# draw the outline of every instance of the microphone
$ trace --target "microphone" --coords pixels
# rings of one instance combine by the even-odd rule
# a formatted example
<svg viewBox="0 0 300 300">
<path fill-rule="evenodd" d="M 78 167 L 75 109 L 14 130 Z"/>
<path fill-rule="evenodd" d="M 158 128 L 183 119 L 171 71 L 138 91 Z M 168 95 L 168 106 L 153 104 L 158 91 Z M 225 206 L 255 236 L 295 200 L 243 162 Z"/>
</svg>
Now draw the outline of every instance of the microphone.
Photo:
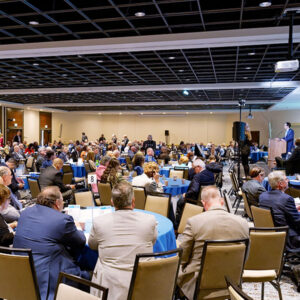
<svg viewBox="0 0 300 300">
<path fill-rule="evenodd" d="M 285 130 L 284 129 L 280 131 L 277 135 L 277 136 L 281 136 L 282 134 Z"/>
</svg>

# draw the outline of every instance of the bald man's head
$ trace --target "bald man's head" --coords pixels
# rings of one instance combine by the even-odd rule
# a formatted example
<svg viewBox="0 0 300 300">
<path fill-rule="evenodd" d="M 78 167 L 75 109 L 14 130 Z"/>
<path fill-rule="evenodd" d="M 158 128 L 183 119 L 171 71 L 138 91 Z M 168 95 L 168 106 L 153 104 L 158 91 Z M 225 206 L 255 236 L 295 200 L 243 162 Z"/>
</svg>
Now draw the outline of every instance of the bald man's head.
<svg viewBox="0 0 300 300">
<path fill-rule="evenodd" d="M 223 207 L 224 201 L 220 194 L 219 189 L 215 186 L 208 186 L 204 188 L 203 187 L 201 194 L 201 200 L 206 211 L 214 207 Z"/>
</svg>

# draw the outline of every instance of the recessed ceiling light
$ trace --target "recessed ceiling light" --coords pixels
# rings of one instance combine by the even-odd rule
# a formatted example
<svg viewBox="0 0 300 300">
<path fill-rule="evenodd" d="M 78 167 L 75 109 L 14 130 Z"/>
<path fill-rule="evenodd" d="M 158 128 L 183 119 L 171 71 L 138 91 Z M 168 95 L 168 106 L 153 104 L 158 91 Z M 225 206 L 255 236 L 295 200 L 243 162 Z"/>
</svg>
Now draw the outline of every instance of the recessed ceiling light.
<svg viewBox="0 0 300 300">
<path fill-rule="evenodd" d="M 37 21 L 30 21 L 29 24 L 32 25 L 39 25 L 39 22 Z"/>
<path fill-rule="evenodd" d="M 189 114 L 189 112 L 186 112 L 186 114 Z"/>
<path fill-rule="evenodd" d="M 143 115 L 143 113 L 139 113 L 142 115 Z"/>
<path fill-rule="evenodd" d="M 100 112 L 97 114 L 101 115 L 103 113 Z"/>
<path fill-rule="evenodd" d="M 173 56 L 167 57 L 171 60 L 174 60 L 176 58 Z"/>
<path fill-rule="evenodd" d="M 167 112 L 163 112 L 164 116 L 166 113 Z"/>
<path fill-rule="evenodd" d="M 41 86 L 44 84 L 40 83 L 37 85 Z"/>
<path fill-rule="evenodd" d="M 122 70 L 121 72 L 118 72 L 118 74 L 123 74 Z"/>
<path fill-rule="evenodd" d="M 89 83 L 87 82 L 83 82 L 83 84 L 87 85 Z"/>
<path fill-rule="evenodd" d="M 43 111 L 41 108 L 40 111 Z"/>
<path fill-rule="evenodd" d="M 39 63 L 33 63 L 33 66 L 39 66 Z"/>
<path fill-rule="evenodd" d="M 16 78 L 16 76 L 14 75 L 12 75 L 11 78 Z"/>
<path fill-rule="evenodd" d="M 97 60 L 98 63 L 103 63 L 103 60 Z"/>
<path fill-rule="evenodd" d="M 67 77 L 69 75 L 65 74 L 62 74 L 63 77 Z"/>
<path fill-rule="evenodd" d="M 248 70 L 253 69 L 251 67 L 247 67 L 244 69 Z"/>
<path fill-rule="evenodd" d="M 135 15 L 137 17 L 144 17 L 145 15 L 145 13 L 143 12 L 136 12 Z"/>
<path fill-rule="evenodd" d="M 243 77 L 243 79 L 248 79 L 248 77 Z"/>
<path fill-rule="evenodd" d="M 184 72 L 184 70 L 183 69 L 179 69 L 178 72 Z"/>
<path fill-rule="evenodd" d="M 213 112 L 210 112 L 210 114 L 213 114 Z"/>
<path fill-rule="evenodd" d="M 182 93 L 184 94 L 182 95 L 188 96 L 189 95 L 189 91 L 185 89 L 185 91 L 184 89 Z"/>
<path fill-rule="evenodd" d="M 272 5 L 271 1 L 265 1 L 263 2 L 262 2 L 258 5 L 261 7 L 268 7 Z"/>
<path fill-rule="evenodd" d="M 253 50 L 252 52 L 249 52 L 248 55 L 252 56 L 256 54 Z"/>
<path fill-rule="evenodd" d="M 120 112 L 119 115 L 122 115 L 122 112 Z"/>
</svg>

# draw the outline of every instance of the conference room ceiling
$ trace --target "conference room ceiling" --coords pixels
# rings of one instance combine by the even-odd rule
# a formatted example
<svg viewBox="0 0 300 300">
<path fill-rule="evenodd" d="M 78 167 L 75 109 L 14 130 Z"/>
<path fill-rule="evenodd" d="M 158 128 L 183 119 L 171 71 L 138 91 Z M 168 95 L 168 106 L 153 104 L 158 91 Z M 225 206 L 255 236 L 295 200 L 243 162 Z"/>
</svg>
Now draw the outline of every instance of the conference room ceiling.
<svg viewBox="0 0 300 300">
<path fill-rule="evenodd" d="M 95 106 L 93 110 L 125 110 L 165 110 L 164 102 L 177 101 L 206 101 L 208 104 L 168 106 L 169 110 L 183 110 L 224 109 L 223 101 L 237 101 L 241 98 L 246 99 L 253 109 L 266 109 L 294 90 L 294 88 L 260 89 L 205 90 L 193 91 L 187 96 L 182 95 L 181 91 L 148 92 L 84 93 L 80 94 L 68 93 L 52 94 L 43 90 L 52 88 L 136 86 L 143 85 L 196 84 L 291 81 L 300 80 L 300 72 L 274 73 L 275 61 L 287 59 L 288 44 L 270 44 L 263 45 L 193 49 L 180 49 L 57 56 L 0 59 L 0 90 L 23 90 L 26 95 L 18 94 L 1 95 L 0 100 L 10 102 L 25 104 L 69 103 L 73 106 L 56 108 L 67 110 L 91 110 L 91 107 L 75 106 L 76 103 L 114 103 L 114 106 Z M 102 39 L 109 38 L 222 30 L 284 26 L 288 26 L 288 17 L 282 17 L 282 12 L 287 8 L 300 6 L 300 1 L 284 0 L 273 0 L 271 7 L 263 8 L 259 6 L 260 1 L 245 0 L 217 1 L 179 0 L 143 1 L 139 0 L 125 1 L 120 0 L 50 1 L 26 0 L 20 1 L 0 1 L 0 45 L 87 39 Z M 163 102 L 152 106 L 139 106 L 138 102 Z M 294 44 L 295 58 L 299 58 L 300 44 Z M 40 94 L 29 94 L 25 89 L 40 89 Z M 121 105 L 125 102 L 137 101 L 136 107 Z M 300 25 L 300 15 L 295 15 L 295 25 Z M 226 109 L 236 109 L 236 105 L 227 105 Z M 137 17 L 135 13 L 145 13 L 144 17 Z M 261 104 L 256 102 L 261 99 Z"/>
</svg>

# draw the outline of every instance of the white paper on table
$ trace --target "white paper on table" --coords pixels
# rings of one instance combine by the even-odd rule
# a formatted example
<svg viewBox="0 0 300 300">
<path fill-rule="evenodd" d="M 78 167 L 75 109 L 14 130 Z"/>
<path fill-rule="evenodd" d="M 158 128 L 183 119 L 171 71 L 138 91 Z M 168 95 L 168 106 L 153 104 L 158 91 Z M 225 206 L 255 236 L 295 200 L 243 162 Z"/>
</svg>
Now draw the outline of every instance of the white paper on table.
<svg viewBox="0 0 300 300">
<path fill-rule="evenodd" d="M 294 198 L 295 204 L 296 206 L 300 206 L 300 198 L 298 197 L 296 198 Z"/>
<path fill-rule="evenodd" d="M 68 208 L 68 215 L 72 216 L 74 220 L 75 221 L 79 221 L 80 219 L 80 205 L 69 205 Z"/>
</svg>

